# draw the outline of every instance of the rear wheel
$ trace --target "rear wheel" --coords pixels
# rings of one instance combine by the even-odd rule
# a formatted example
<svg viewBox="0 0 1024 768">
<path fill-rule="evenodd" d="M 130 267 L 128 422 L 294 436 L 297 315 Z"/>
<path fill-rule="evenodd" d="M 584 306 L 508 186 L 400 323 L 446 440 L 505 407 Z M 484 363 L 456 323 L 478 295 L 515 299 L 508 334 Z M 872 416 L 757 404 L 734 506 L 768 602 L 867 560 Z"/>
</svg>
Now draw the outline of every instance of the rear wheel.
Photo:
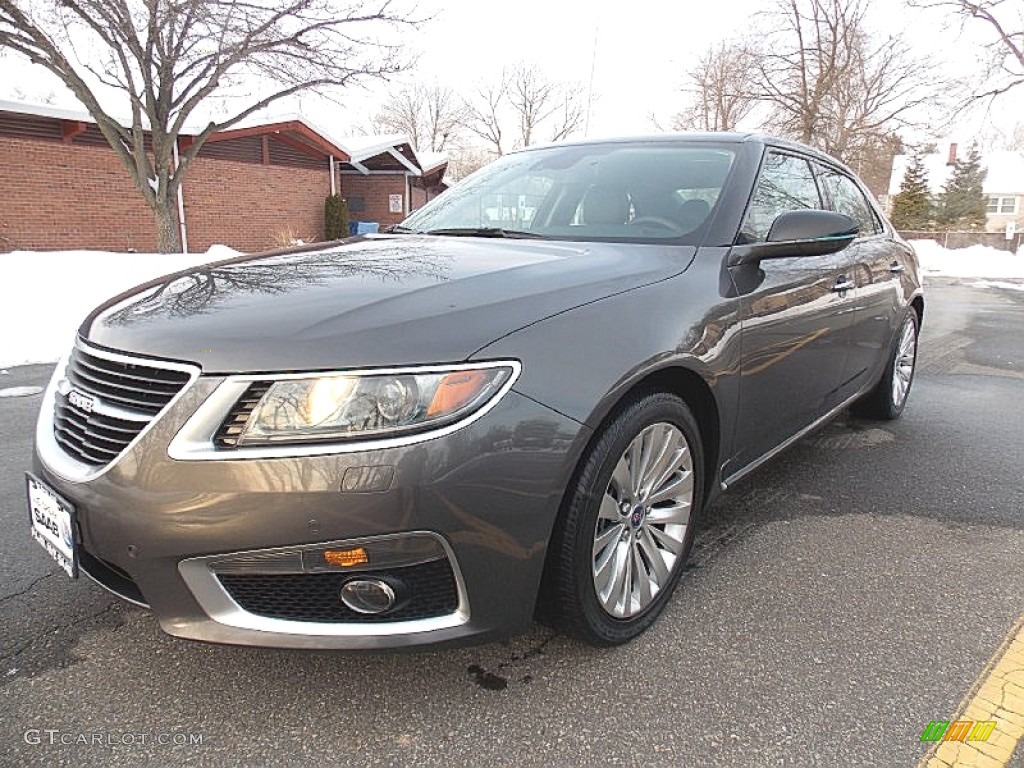
<svg viewBox="0 0 1024 768">
<path fill-rule="evenodd" d="M 603 428 L 584 457 L 552 539 L 546 577 L 547 619 L 562 631 L 595 645 L 617 645 L 631 640 L 654 622 L 673 592 L 693 542 L 695 517 L 703 497 L 703 459 L 699 429 L 685 402 L 668 393 L 650 393 L 628 404 Z"/>
<path fill-rule="evenodd" d="M 913 309 L 909 309 L 897 335 L 896 342 L 882 376 L 876 387 L 855 405 L 854 410 L 857 414 L 868 418 L 891 420 L 899 418 L 903 411 L 908 398 L 916 367 L 919 322 L 917 314 Z"/>
</svg>

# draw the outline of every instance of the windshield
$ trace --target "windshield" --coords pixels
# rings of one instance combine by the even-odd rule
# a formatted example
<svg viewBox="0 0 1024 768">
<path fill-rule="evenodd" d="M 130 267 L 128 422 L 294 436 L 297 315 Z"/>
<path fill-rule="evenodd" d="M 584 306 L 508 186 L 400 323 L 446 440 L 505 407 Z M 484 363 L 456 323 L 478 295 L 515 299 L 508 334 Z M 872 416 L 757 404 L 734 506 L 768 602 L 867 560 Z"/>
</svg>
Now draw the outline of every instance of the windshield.
<svg viewBox="0 0 1024 768">
<path fill-rule="evenodd" d="M 406 219 L 400 227 L 411 231 L 454 235 L 527 236 L 554 239 L 698 244 L 719 198 L 736 154 L 729 144 L 665 142 L 640 142 L 558 146 L 506 155 L 468 177 Z"/>
</svg>

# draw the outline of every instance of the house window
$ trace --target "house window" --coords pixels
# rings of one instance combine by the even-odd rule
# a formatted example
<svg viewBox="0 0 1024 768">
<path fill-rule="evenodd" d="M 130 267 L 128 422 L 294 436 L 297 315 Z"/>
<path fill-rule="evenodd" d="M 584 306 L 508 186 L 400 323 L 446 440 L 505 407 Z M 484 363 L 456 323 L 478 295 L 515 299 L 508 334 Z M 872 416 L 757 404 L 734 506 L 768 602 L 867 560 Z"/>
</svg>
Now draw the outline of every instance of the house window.
<svg viewBox="0 0 1024 768">
<path fill-rule="evenodd" d="M 1017 214 L 1017 202 L 1018 198 L 1015 196 L 989 196 L 987 202 L 987 206 L 986 210 L 988 214 Z"/>
</svg>

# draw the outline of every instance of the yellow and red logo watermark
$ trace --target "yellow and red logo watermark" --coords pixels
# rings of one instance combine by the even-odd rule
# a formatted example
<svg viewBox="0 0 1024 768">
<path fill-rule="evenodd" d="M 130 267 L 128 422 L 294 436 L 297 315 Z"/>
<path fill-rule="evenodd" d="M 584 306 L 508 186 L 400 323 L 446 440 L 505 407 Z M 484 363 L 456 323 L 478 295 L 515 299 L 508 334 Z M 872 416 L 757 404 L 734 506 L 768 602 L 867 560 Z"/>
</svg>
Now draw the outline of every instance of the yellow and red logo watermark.
<svg viewBox="0 0 1024 768">
<path fill-rule="evenodd" d="M 978 721 L 972 720 L 957 720 L 955 721 L 930 721 L 919 739 L 923 742 L 954 741 L 966 742 L 975 741 L 987 741 L 997 726 L 997 722 L 993 720 Z"/>
</svg>

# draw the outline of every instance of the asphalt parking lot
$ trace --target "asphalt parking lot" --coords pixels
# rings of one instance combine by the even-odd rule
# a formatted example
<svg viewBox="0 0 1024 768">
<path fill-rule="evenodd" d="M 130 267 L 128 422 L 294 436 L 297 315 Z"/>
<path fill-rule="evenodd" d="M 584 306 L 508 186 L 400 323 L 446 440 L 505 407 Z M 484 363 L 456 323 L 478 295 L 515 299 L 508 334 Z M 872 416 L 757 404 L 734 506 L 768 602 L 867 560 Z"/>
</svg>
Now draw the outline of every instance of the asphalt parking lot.
<svg viewBox="0 0 1024 768">
<path fill-rule="evenodd" d="M 39 396 L 0 399 L 0 765 L 390 765 L 915 766 L 927 750 L 919 738 L 930 721 L 950 719 L 1024 610 L 1024 439 L 1024 292 L 973 286 L 971 281 L 930 281 L 919 371 L 904 419 L 883 424 L 842 417 L 742 483 L 708 510 L 687 577 L 660 621 L 634 644 L 611 650 L 591 650 L 539 626 L 507 642 L 434 653 L 377 655 L 276 651 L 189 643 L 164 636 L 147 612 L 121 603 L 87 581 L 72 584 L 29 537 L 23 483 Z M 0 388 L 45 384 L 50 366 L 28 366 L 0 375 Z M 1024 766 L 1020 743 L 1007 765 Z"/>
</svg>

